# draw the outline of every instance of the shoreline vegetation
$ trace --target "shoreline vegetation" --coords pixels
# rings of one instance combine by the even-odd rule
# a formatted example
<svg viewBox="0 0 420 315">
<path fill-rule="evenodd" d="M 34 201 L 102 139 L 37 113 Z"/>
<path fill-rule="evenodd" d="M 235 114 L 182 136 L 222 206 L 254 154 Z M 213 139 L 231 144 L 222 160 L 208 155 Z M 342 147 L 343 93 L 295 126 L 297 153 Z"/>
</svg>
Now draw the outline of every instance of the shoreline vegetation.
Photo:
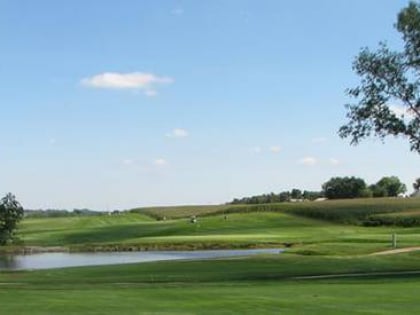
<svg viewBox="0 0 420 315">
<path fill-rule="evenodd" d="M 0 247 L 0 254 L 22 254 L 26 255 L 30 254 L 51 253 L 64 253 L 115 252 L 136 252 L 159 251 L 183 251 L 206 250 L 220 250 L 229 249 L 233 250 L 238 249 L 249 249 L 282 248 L 292 247 L 292 244 L 286 243 L 274 243 L 254 244 L 250 243 L 238 244 L 219 244 L 221 243 L 197 244 L 192 243 L 188 244 L 151 244 L 133 245 L 127 244 L 85 245 L 65 247 L 66 246 L 8 246 Z"/>
</svg>

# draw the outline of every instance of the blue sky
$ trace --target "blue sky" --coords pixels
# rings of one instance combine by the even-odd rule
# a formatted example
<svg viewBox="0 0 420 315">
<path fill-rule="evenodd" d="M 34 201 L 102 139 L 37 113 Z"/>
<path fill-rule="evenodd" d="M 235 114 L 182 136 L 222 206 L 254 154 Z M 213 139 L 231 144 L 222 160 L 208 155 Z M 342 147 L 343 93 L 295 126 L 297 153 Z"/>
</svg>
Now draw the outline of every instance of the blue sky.
<svg viewBox="0 0 420 315">
<path fill-rule="evenodd" d="M 337 130 L 345 121 L 346 88 L 356 85 L 358 81 L 351 68 L 352 60 L 362 46 L 376 47 L 382 39 L 397 50 L 402 44 L 394 26 L 397 12 L 406 5 L 407 1 L 335 1 L 128 1 L 24 1 L 0 0 L 0 101 L 2 112 L 0 128 L 0 193 L 13 192 L 26 208 L 89 208 L 108 210 L 150 205 L 222 203 L 241 196 L 299 188 L 317 190 L 332 176 L 360 176 L 371 184 L 386 175 L 397 175 L 409 186 L 419 174 L 420 157 L 408 149 L 408 143 L 402 139 L 388 139 L 384 144 L 371 138 L 355 148 L 337 136 Z"/>
</svg>

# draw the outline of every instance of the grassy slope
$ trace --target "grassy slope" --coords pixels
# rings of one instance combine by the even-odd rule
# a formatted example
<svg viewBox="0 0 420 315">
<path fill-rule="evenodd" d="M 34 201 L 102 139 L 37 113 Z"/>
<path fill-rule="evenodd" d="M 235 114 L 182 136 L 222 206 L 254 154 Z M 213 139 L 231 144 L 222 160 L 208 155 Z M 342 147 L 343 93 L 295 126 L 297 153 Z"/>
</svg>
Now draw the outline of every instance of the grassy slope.
<svg viewBox="0 0 420 315">
<path fill-rule="evenodd" d="M 420 210 L 420 198 L 370 198 L 366 199 L 331 200 L 320 202 L 286 203 L 279 203 L 255 205 L 230 205 L 208 206 L 186 206 L 164 207 L 153 207 L 132 209 L 131 211 L 135 213 L 143 213 L 158 218 L 175 218 L 189 217 L 193 215 L 201 216 L 205 216 L 217 214 L 240 213 L 259 212 L 287 212 L 297 214 L 302 216 L 318 218 L 336 222 L 355 223 L 368 216 L 380 213 L 384 213 Z"/>
<path fill-rule="evenodd" d="M 130 211 L 134 213 L 142 213 L 148 215 L 157 219 L 167 218 L 168 219 L 187 218 L 193 215 L 200 216 L 218 213 L 222 213 L 233 206 L 227 205 L 189 205 L 187 206 L 179 206 L 157 207 L 147 207 L 131 209 Z"/>
<path fill-rule="evenodd" d="M 135 214 L 122 215 L 117 218 L 101 217 L 95 217 L 48 219 L 30 219 L 22 224 L 21 236 L 27 245 L 50 245 L 54 246 L 83 245 L 87 243 L 102 244 L 186 244 L 212 244 L 216 246 L 243 244 L 274 243 L 289 242 L 316 241 L 312 236 L 316 235 L 316 240 L 327 239 L 343 233 L 342 227 L 319 221 L 296 217 L 281 213 L 253 213 L 249 214 L 234 214 L 229 216 L 228 220 L 224 220 L 223 216 L 214 216 L 201 218 L 198 224 L 192 224 L 186 219 L 166 221 L 149 221 Z M 363 228 L 353 227 L 346 227 L 346 232 L 351 234 Z"/>
<path fill-rule="evenodd" d="M 390 244 L 390 235 L 395 232 L 399 235 L 400 246 L 414 246 L 420 243 L 420 228 L 372 227 L 367 227 L 339 224 L 297 216 L 286 212 L 256 212 L 254 213 L 239 213 L 229 214 L 228 219 L 224 221 L 224 215 L 217 215 L 200 217 L 198 224 L 191 224 L 188 219 L 181 219 L 162 221 L 156 221 L 142 214 L 132 213 L 114 216 L 72 217 L 68 218 L 30 219 L 24 220 L 21 225 L 20 236 L 26 245 L 53 246 L 70 246 L 74 248 L 88 249 L 97 246 L 119 246 L 119 248 L 141 247 L 158 248 L 203 248 L 236 247 L 274 246 L 283 247 L 285 243 L 291 243 L 295 245 L 289 250 L 306 254 L 350 254 L 367 253 L 380 250 L 388 249 Z"/>
</svg>

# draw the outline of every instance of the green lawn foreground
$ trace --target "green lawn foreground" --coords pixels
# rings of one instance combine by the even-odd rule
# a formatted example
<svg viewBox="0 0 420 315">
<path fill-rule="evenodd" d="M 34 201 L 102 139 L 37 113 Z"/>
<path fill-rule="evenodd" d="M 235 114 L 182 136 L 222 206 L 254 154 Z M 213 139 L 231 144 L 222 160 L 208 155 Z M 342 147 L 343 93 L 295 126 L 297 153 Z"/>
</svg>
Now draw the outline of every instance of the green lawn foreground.
<svg viewBox="0 0 420 315">
<path fill-rule="evenodd" d="M 253 314 L 400 314 L 420 312 L 418 297 L 420 286 L 420 274 L 400 274 L 400 272 L 418 270 L 419 253 L 407 253 L 405 254 L 380 257 L 374 256 L 353 258 L 321 257 L 307 257 L 289 254 L 267 255 L 249 258 L 202 261 L 163 262 L 95 267 L 72 268 L 38 271 L 0 272 L 0 314 Z M 334 274 L 339 278 L 325 279 L 299 279 L 300 276 Z M 367 276 L 341 277 L 342 274 L 351 274 L 360 272 Z M 382 272 L 396 272 L 391 275 Z"/>
<path fill-rule="evenodd" d="M 416 314 L 420 312 L 420 306 L 418 302 L 418 294 L 420 287 L 420 281 L 389 281 L 385 283 L 378 283 L 373 281 L 357 282 L 345 281 L 338 283 L 306 282 L 255 282 L 223 284 L 216 283 L 201 285 L 167 285 L 140 287 L 111 287 L 107 288 L 97 287 L 83 290 L 77 288 L 64 290 L 60 289 L 0 289 L 1 314 L 31 314 L 35 315 L 66 314 L 210 314 L 398 314 Z"/>
</svg>

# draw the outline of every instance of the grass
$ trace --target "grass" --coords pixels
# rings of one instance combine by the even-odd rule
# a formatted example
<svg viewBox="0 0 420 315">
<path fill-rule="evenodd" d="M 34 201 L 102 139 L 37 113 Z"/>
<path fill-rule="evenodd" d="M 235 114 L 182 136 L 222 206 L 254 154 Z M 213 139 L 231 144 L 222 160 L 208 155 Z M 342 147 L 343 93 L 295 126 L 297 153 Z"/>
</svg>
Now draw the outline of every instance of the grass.
<svg viewBox="0 0 420 315">
<path fill-rule="evenodd" d="M 160 207 L 142 208 L 132 209 L 131 212 L 138 213 L 143 213 L 159 219 L 165 217 L 169 219 L 185 218 L 193 215 L 200 216 L 204 216 L 220 214 L 241 213 L 270 212 L 287 212 L 306 217 L 325 220 L 340 223 L 360 224 L 372 215 L 379 214 L 411 211 L 420 210 L 420 198 L 369 198 L 365 199 L 330 200 L 321 202 L 281 203 L 249 205 L 230 205 L 208 206 L 190 206 Z"/>
<path fill-rule="evenodd" d="M 218 213 L 224 213 L 227 209 L 231 209 L 233 207 L 229 205 L 189 205 L 187 206 L 179 206 L 157 207 L 151 207 L 135 208 L 130 210 L 130 212 L 135 213 L 145 214 L 154 218 L 160 220 L 164 218 L 171 219 L 187 218 L 193 215 L 200 216 L 210 215 Z M 242 206 L 236 207 L 241 208 Z"/>
<path fill-rule="evenodd" d="M 0 283 L 6 283 L 0 287 L 7 287 L 7 283 L 12 283 L 9 287 L 24 286 L 47 287 L 71 287 L 75 285 L 88 286 L 92 285 L 137 284 L 211 283 L 216 282 L 249 281 L 282 280 L 294 280 L 295 277 L 328 274 L 370 273 L 395 272 L 419 270 L 418 263 L 420 254 L 416 252 L 385 256 L 330 257 L 324 256 L 302 256 L 290 253 L 271 255 L 259 255 L 246 258 L 237 258 L 208 260 L 160 262 L 120 265 L 98 266 L 31 271 L 0 272 Z"/>
<path fill-rule="evenodd" d="M 191 224 L 188 217 L 184 218 L 162 220 L 158 221 L 142 212 L 132 212 L 114 216 L 99 216 L 52 218 L 30 218 L 23 221 L 19 231 L 19 236 L 26 246 L 56 246 L 67 247 L 73 250 L 127 250 L 150 249 L 192 249 L 225 248 L 282 247 L 291 246 L 288 250 L 303 255 L 354 255 L 389 249 L 391 233 L 398 233 L 399 246 L 411 246 L 418 245 L 420 241 L 420 228 L 416 226 L 409 228 L 395 226 L 369 227 L 334 222 L 311 218 L 307 211 L 324 211 L 324 213 L 343 213 L 343 216 L 348 216 L 347 212 L 352 213 L 361 212 L 368 208 L 390 213 L 391 209 L 396 209 L 397 213 L 405 214 L 409 211 L 416 214 L 413 209 L 420 206 L 420 200 L 390 199 L 367 199 L 365 200 L 335 201 L 330 202 L 291 204 L 265 205 L 267 211 L 248 212 L 252 207 L 238 207 L 242 211 L 225 214 L 218 214 L 220 209 L 215 207 L 212 216 L 209 211 L 205 216 L 198 216 L 198 224 Z M 171 209 L 177 213 L 174 217 L 185 216 L 185 207 Z M 267 208 L 282 206 L 282 210 L 268 211 Z M 202 207 L 208 211 L 212 207 Z M 300 212 L 306 212 L 303 217 Z"/>
<path fill-rule="evenodd" d="M 62 246 L 80 250 L 92 249 L 165 248 L 276 247 L 289 246 L 285 254 L 212 260 L 162 262 L 32 271 L 0 272 L 0 314 L 251 314 L 395 314 L 420 312 L 417 295 L 420 285 L 420 252 L 381 256 L 365 255 L 390 248 L 391 233 L 398 233 L 399 247 L 420 245 L 420 228 L 392 226 L 366 227 L 360 223 L 368 216 L 418 216 L 420 200 L 379 199 L 314 203 L 242 206 L 155 208 L 142 209 L 115 216 L 103 216 L 26 219 L 20 225 L 19 236 L 26 246 Z M 190 224 L 188 217 L 199 212 L 198 224 Z M 303 277 L 333 274 L 336 278 L 315 279 Z M 163 215 L 167 220 L 154 220 Z"/>
<path fill-rule="evenodd" d="M 224 216 L 219 215 L 200 218 L 198 224 L 192 224 L 187 220 L 183 219 L 164 221 L 151 221 L 135 214 L 122 215 L 115 219 L 106 217 L 57 218 L 47 219 L 30 219 L 23 222 L 20 232 L 20 236 L 26 245 L 37 246 L 69 246 L 73 248 L 91 246 L 153 246 L 163 248 L 189 245 L 201 248 L 212 247 L 230 247 L 281 246 L 285 243 L 303 244 L 307 243 L 335 241 L 341 238 L 348 241 L 351 236 L 357 237 L 361 234 L 375 234 L 370 238 L 375 238 L 375 242 L 379 243 L 386 242 L 390 229 L 377 229 L 348 226 L 333 225 L 327 222 L 299 217 L 285 213 L 270 213 L 252 213 L 246 214 L 240 213 L 229 215 L 228 219 L 224 221 Z"/>
<path fill-rule="evenodd" d="M 249 282 L 237 284 L 220 283 L 206 284 L 145 286 L 141 287 L 103 287 L 84 289 L 16 289 L 0 290 L 3 314 L 30 314 L 34 315 L 55 314 L 207 314 L 365 314 L 417 314 L 420 310 L 417 293 L 420 288 L 420 282 L 399 280 L 383 283 L 369 281 L 361 283 L 349 281 L 338 283 L 290 282 Z M 17 303 L 18 299 L 25 303 Z"/>
<path fill-rule="evenodd" d="M 418 254 L 405 254 L 389 257 L 357 257 L 349 258 L 315 257 L 302 257 L 291 254 L 254 257 L 253 258 L 206 261 L 166 262 L 113 266 L 58 269 L 32 272 L 14 272 L 0 273 L 0 299 L 2 303 L 1 312 L 5 314 L 220 314 L 249 314 L 257 312 L 261 314 L 379 314 L 416 313 L 420 310 L 420 306 L 417 302 L 417 293 L 420 288 L 420 276 L 397 275 L 392 277 L 380 275 L 361 278 L 347 278 L 323 280 L 297 280 L 296 276 L 320 274 L 320 273 L 337 274 L 356 272 L 404 271 L 418 268 Z"/>
</svg>

